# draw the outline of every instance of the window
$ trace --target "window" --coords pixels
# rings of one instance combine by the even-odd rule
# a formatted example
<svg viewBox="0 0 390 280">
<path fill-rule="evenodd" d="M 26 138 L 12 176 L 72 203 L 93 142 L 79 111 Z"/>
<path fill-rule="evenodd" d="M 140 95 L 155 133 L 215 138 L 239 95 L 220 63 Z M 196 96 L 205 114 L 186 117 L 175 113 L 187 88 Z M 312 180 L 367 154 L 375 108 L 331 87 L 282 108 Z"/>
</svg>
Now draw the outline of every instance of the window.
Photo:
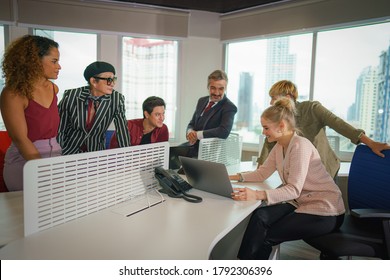
<svg viewBox="0 0 390 280">
<path fill-rule="evenodd" d="M 4 26 L 0 25 L 0 57 L 3 58 L 4 53 L 5 49 L 5 39 L 4 30 Z M 3 77 L 2 67 L 0 67 L 0 93 L 2 89 L 3 89 L 5 81 Z M 1 59 L 0 61 L 2 61 L 2 59 Z"/>
<path fill-rule="evenodd" d="M 97 60 L 97 34 L 92 34 L 56 31 L 35 29 L 35 34 L 41 36 L 51 38 L 59 44 L 60 60 L 61 69 L 58 78 L 55 82 L 59 88 L 58 100 L 62 99 L 63 92 L 67 89 L 80 87 L 87 84 L 83 75 L 86 66 Z"/>
<path fill-rule="evenodd" d="M 310 77 L 312 38 L 312 34 L 298 35 L 227 44 L 227 70 L 229 81 L 227 89 L 227 95 L 238 108 L 233 129 L 234 132 L 238 132 L 243 138 L 245 142 L 258 144 L 262 131 L 260 123 L 260 116 L 263 110 L 269 106 L 270 102 L 270 98 L 268 93 L 271 86 L 277 81 L 284 79 L 295 81 L 299 86 L 299 100 L 309 100 Z"/>
<path fill-rule="evenodd" d="M 97 36 L 94 34 L 85 34 L 81 33 L 65 32 L 45 30 L 35 29 L 34 31 L 36 35 L 48 37 L 58 42 L 60 53 L 60 64 L 62 68 L 58 78 L 55 82 L 59 87 L 58 99 L 60 100 L 64 91 L 71 88 L 79 87 L 86 84 L 83 74 L 85 67 L 90 63 L 96 60 L 97 54 Z M 1 57 L 3 57 L 4 49 L 4 27 L 0 25 L 0 51 Z M 0 91 L 3 87 L 5 82 L 1 74 L 0 81 Z M 2 118 L 0 117 L 0 130 L 5 130 Z"/>
<path fill-rule="evenodd" d="M 1 62 L 4 54 L 5 46 L 5 39 L 4 30 L 4 26 L 0 25 L 0 54 L 1 60 L 0 60 Z M 0 67 L 0 94 L 4 87 L 5 81 L 3 77 L 2 67 Z M 0 131 L 6 130 L 5 129 L 5 128 L 1 114 L 0 115 Z"/>
<path fill-rule="evenodd" d="M 389 107 L 390 101 L 390 75 L 389 71 L 390 63 L 390 23 L 363 26 L 319 32 L 317 44 L 317 52 L 314 87 L 314 100 L 318 100 L 326 107 L 355 127 L 363 129 L 370 138 L 383 142 L 390 142 L 390 130 L 389 123 L 390 111 Z M 355 146 L 350 141 L 332 130 L 328 130 L 326 134 L 339 137 L 339 147 L 341 152 L 354 152 Z"/>
<path fill-rule="evenodd" d="M 227 72 L 229 76 L 228 96 L 238 107 L 238 112 L 235 119 L 234 130 L 243 136 L 247 143 L 258 143 L 261 132 L 259 121 L 260 114 L 269 104 L 268 92 L 273 83 L 282 79 L 292 80 L 298 87 L 300 100 L 312 99 L 320 101 L 324 106 L 355 127 L 364 129 L 368 136 L 378 141 L 390 142 L 390 22 L 354 27 L 347 27 L 335 30 L 325 30 L 306 34 L 231 43 L 226 44 L 227 54 L 226 58 Z M 355 145 L 332 130 L 327 128 L 327 134 L 330 140 L 343 152 L 352 153 Z M 312 62 L 312 45 L 316 46 L 316 60 Z M 314 79 L 310 80 L 311 73 L 315 73 Z M 312 84 L 313 92 L 309 91 Z M 311 70 L 311 64 L 316 66 Z"/>
<path fill-rule="evenodd" d="M 166 104 L 165 123 L 169 128 L 170 138 L 174 138 L 175 132 L 176 99 L 177 91 L 176 87 L 177 83 L 177 71 L 178 43 L 173 41 L 124 37 L 122 43 L 122 47 L 123 51 L 122 56 L 122 92 L 125 96 L 126 100 L 126 115 L 127 119 L 143 118 L 142 104 L 145 99 L 150 96 L 157 96 L 163 98 Z"/>
</svg>

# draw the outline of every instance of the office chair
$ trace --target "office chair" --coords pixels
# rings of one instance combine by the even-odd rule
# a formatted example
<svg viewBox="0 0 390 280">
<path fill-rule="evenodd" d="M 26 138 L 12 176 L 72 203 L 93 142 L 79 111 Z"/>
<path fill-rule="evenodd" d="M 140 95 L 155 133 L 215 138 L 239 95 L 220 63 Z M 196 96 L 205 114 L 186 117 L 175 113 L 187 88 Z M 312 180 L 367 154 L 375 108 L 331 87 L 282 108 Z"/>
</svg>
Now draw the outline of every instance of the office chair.
<svg viewBox="0 0 390 280">
<path fill-rule="evenodd" d="M 351 164 L 348 181 L 348 195 L 349 211 L 346 213 L 344 222 L 340 229 L 332 233 L 304 240 L 304 241 L 321 252 L 320 259 L 339 259 L 342 257 L 352 258 L 352 256 L 377 258 L 384 259 L 389 259 L 390 253 L 390 150 L 384 151 L 385 158 L 382 158 L 373 153 L 369 147 L 365 145 L 358 145 L 354 153 Z"/>
<path fill-rule="evenodd" d="M 3 174 L 4 160 L 5 154 L 7 150 L 11 143 L 11 139 L 9 136 L 7 131 L 0 131 L 0 192 L 8 192 L 8 190 L 6 186 L 3 178 Z"/>
<path fill-rule="evenodd" d="M 237 133 L 232 132 L 226 139 L 216 138 L 205 138 L 200 140 L 199 144 L 199 148 L 198 159 L 203 160 L 221 163 L 225 164 L 227 166 L 238 164 L 241 162 L 242 146 L 242 137 Z"/>
<path fill-rule="evenodd" d="M 105 134 L 106 139 L 105 142 L 105 147 L 106 149 L 110 149 L 110 144 L 113 133 L 114 135 L 115 130 L 107 130 Z"/>
</svg>

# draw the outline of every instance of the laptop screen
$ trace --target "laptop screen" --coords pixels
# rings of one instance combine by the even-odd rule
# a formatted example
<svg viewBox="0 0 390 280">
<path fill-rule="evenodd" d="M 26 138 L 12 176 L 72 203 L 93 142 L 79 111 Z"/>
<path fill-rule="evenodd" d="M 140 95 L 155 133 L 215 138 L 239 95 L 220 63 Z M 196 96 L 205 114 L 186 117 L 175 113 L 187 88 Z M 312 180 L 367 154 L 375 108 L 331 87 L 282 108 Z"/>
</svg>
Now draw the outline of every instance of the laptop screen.
<svg viewBox="0 0 390 280">
<path fill-rule="evenodd" d="M 190 185 L 197 189 L 212 193 L 231 198 L 231 193 L 233 192 L 232 185 L 229 178 L 225 165 L 220 163 L 213 162 L 195 159 L 193 158 L 179 157 L 186 176 L 188 181 Z"/>
</svg>

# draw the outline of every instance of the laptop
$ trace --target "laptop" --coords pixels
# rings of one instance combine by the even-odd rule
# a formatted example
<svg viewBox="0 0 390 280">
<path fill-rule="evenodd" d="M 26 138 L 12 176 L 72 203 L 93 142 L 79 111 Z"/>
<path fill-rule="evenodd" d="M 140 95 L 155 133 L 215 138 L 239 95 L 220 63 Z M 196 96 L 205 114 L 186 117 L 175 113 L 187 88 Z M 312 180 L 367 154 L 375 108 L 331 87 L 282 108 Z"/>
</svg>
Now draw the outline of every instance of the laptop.
<svg viewBox="0 0 390 280">
<path fill-rule="evenodd" d="M 242 185 L 235 185 L 231 183 L 225 164 L 185 157 L 179 156 L 179 159 L 181 163 L 188 181 L 193 188 L 212 193 L 226 197 L 231 198 L 231 194 L 233 191 L 233 187 L 242 187 Z"/>
</svg>

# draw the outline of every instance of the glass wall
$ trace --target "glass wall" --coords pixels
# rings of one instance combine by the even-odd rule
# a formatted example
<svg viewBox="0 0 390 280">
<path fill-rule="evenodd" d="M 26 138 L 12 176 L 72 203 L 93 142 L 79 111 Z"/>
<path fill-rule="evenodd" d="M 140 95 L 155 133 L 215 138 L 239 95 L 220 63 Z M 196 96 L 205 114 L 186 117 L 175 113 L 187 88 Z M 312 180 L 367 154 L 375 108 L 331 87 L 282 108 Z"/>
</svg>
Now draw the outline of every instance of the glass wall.
<svg viewBox="0 0 390 280">
<path fill-rule="evenodd" d="M 228 95 L 237 105 L 239 110 L 235 120 L 234 130 L 244 137 L 245 142 L 258 144 L 261 133 L 259 117 L 262 112 L 269 104 L 268 91 L 273 83 L 282 79 L 292 80 L 298 86 L 299 94 L 299 100 L 317 100 L 330 110 L 354 126 L 364 129 L 367 135 L 378 141 L 385 141 L 390 142 L 390 78 L 389 74 L 390 62 L 390 22 L 362 26 L 350 27 L 312 32 L 305 34 L 230 43 L 226 45 L 227 54 L 226 59 L 227 70 L 229 77 Z M 340 151 L 352 152 L 355 146 L 332 130 L 327 129 L 328 136 L 336 138 Z"/>
<path fill-rule="evenodd" d="M 5 45 L 5 41 L 4 26 L 2 25 L 0 25 L 0 60 L 1 62 L 4 54 Z M 3 77 L 2 67 L 0 67 L 0 94 L 4 86 L 5 81 Z M 5 130 L 5 128 L 1 114 L 0 115 L 0 129 L 1 131 Z"/>
<path fill-rule="evenodd" d="M 121 92 L 125 95 L 126 103 L 126 119 L 143 118 L 142 103 L 149 96 L 155 95 L 164 99 L 166 103 L 166 116 L 165 123 L 169 128 L 170 138 L 174 138 L 175 134 L 175 117 L 177 108 L 176 104 L 177 100 L 177 79 L 178 45 L 177 41 L 123 37 L 122 42 L 122 65 L 117 65 L 118 68 L 122 66 L 122 77 L 117 77 L 122 83 Z M 92 62 L 97 60 L 97 53 L 98 45 L 97 34 L 80 33 L 38 29 L 34 29 L 34 34 L 51 38 L 59 43 L 60 59 L 61 70 L 58 79 L 54 81 L 58 86 L 60 90 L 58 96 L 60 101 L 65 90 L 86 85 L 83 75 L 85 67 Z M 0 52 L 3 52 L 4 46 L 4 36 L 3 27 L 0 26 L 1 35 L 0 38 L 1 45 Z M 1 129 L 4 129 L 2 120 L 0 120 Z"/>
<path fill-rule="evenodd" d="M 178 45 L 177 41 L 123 37 L 122 44 L 123 53 L 122 54 L 122 70 L 123 74 L 122 81 L 122 91 L 126 98 L 126 111 L 127 119 L 143 118 L 142 104 L 145 99 L 150 96 L 157 96 L 163 98 L 166 104 L 165 123 L 169 128 L 170 138 L 174 138 L 175 132 L 176 99 L 177 93 L 177 71 Z"/>
<path fill-rule="evenodd" d="M 1 62 L 4 54 L 5 46 L 5 41 L 4 26 L 0 25 L 0 59 Z M 2 71 L 2 67 L 0 67 L 0 93 L 4 86 L 4 80 Z"/>
<path fill-rule="evenodd" d="M 59 87 L 58 99 L 60 100 L 64 91 L 67 89 L 75 88 L 87 85 L 83 75 L 86 66 L 97 60 L 97 35 L 93 34 L 69 32 L 35 29 L 34 31 L 36 35 L 38 35 L 51 38 L 59 44 L 60 60 L 61 69 L 58 78 L 55 82 Z"/>
<path fill-rule="evenodd" d="M 378 141 L 390 142 L 390 135 L 389 120 L 390 112 L 389 85 L 390 81 L 389 72 L 390 62 L 389 58 L 390 38 L 390 23 L 372 25 L 318 32 L 316 63 L 314 86 L 314 99 L 319 101 L 330 110 L 354 126 L 365 130 L 366 135 Z M 340 151 L 353 151 L 355 146 L 349 140 L 328 129 L 328 135 L 335 135 L 340 137 Z"/>
<path fill-rule="evenodd" d="M 62 68 L 59 75 L 58 79 L 54 81 L 59 87 L 58 99 L 60 100 L 64 91 L 68 89 L 82 86 L 86 84 L 83 74 L 85 67 L 90 63 L 96 60 L 97 54 L 97 34 L 90 34 L 58 31 L 35 29 L 34 34 L 50 38 L 59 43 L 60 59 L 60 64 Z M 0 51 L 1 57 L 3 57 L 4 49 L 4 27 L 0 25 Z M 5 126 L 0 115 L 0 130 L 5 130 Z M 2 89 L 4 85 L 4 79 L 1 75 L 0 82 L 0 88 Z"/>
<path fill-rule="evenodd" d="M 270 100 L 268 93 L 270 87 L 277 81 L 284 79 L 295 81 L 300 87 L 299 100 L 309 100 L 310 76 L 312 41 L 312 34 L 304 34 L 276 38 L 255 40 L 245 42 L 231 43 L 227 45 L 227 71 L 229 79 L 227 91 L 228 97 L 237 105 L 238 109 L 233 130 L 243 136 L 244 141 L 248 143 L 259 143 L 259 138 L 262 131 L 260 123 L 260 116 L 263 110 L 269 106 Z"/>
</svg>

